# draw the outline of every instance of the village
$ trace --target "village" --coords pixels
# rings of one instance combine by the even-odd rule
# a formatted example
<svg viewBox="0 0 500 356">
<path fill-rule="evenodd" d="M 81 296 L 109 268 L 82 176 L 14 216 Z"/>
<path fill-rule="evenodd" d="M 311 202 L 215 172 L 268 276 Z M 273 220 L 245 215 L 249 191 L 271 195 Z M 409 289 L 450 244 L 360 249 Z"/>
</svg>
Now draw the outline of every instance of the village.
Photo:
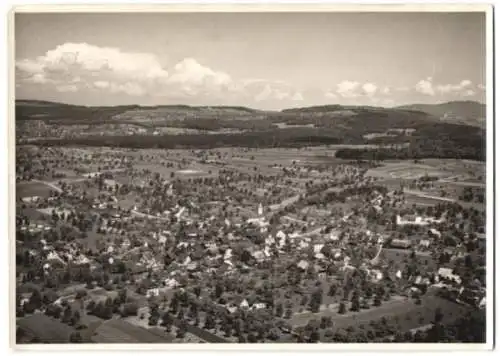
<svg viewBox="0 0 500 356">
<path fill-rule="evenodd" d="M 223 149 L 201 150 L 144 150 L 101 148 L 47 148 L 22 145 L 16 151 L 16 309 L 18 342 L 182 343 L 333 342 L 376 342 L 441 339 L 443 332 L 439 328 L 485 306 L 485 211 L 444 197 L 420 205 L 404 189 L 421 189 L 430 179 L 425 177 L 389 184 L 369 173 L 373 167 L 364 163 L 328 159 L 327 149 L 293 150 Z"/>
</svg>

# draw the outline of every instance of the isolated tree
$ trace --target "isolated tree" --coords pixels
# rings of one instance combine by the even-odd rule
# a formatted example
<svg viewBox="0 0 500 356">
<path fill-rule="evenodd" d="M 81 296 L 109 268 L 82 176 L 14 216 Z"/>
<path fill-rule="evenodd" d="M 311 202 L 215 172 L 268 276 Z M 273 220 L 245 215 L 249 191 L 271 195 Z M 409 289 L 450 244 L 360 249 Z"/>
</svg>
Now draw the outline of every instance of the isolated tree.
<svg viewBox="0 0 500 356">
<path fill-rule="evenodd" d="M 279 303 L 276 308 L 276 316 L 278 317 L 282 317 L 284 311 L 283 304 Z"/>
<path fill-rule="evenodd" d="M 336 295 L 337 291 L 337 286 L 336 284 L 332 284 L 329 289 L 328 293 L 329 294 L 327 295 L 332 297 Z"/>
<path fill-rule="evenodd" d="M 319 312 L 320 307 L 322 302 L 322 292 L 321 288 L 318 288 L 311 296 L 311 298 L 309 306 L 312 312 L 315 313 Z"/>
<path fill-rule="evenodd" d="M 346 306 L 344 302 L 341 302 L 339 305 L 338 313 L 341 314 L 345 314 L 346 312 Z"/>
</svg>

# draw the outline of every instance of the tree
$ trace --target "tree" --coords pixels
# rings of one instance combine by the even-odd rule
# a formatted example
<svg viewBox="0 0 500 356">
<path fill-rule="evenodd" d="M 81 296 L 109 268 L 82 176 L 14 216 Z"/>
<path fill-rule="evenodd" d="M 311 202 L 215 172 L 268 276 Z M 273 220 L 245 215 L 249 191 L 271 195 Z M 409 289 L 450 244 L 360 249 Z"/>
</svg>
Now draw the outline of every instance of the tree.
<svg viewBox="0 0 500 356">
<path fill-rule="evenodd" d="M 321 288 L 317 288 L 319 289 L 317 290 L 312 294 L 309 306 L 312 312 L 315 313 L 319 312 L 320 307 L 322 302 L 322 292 Z"/>
<path fill-rule="evenodd" d="M 29 303 L 36 309 L 40 309 L 42 305 L 42 296 L 39 290 L 37 289 L 35 289 L 32 294 L 29 300 Z"/>
<path fill-rule="evenodd" d="M 281 303 L 277 305 L 276 310 L 276 316 L 278 317 L 282 317 L 284 311 L 283 304 L 281 304 Z"/>
<path fill-rule="evenodd" d="M 359 298 L 356 298 L 352 300 L 351 305 L 351 310 L 356 312 L 360 310 L 360 303 Z"/>
<path fill-rule="evenodd" d="M 61 321 L 66 324 L 70 323 L 72 316 L 73 316 L 72 311 L 70 306 L 68 305 L 65 309 L 63 313 L 63 317 L 62 317 Z"/>
<path fill-rule="evenodd" d="M 201 288 L 200 286 L 196 286 L 194 289 L 194 294 L 195 294 L 197 298 L 199 298 L 201 294 Z"/>
<path fill-rule="evenodd" d="M 339 305 L 338 313 L 341 314 L 345 314 L 346 312 L 346 306 L 344 302 L 341 302 Z"/>
<path fill-rule="evenodd" d="M 434 323 L 440 323 L 442 320 L 444 316 L 443 312 L 442 312 L 441 308 L 436 308 L 434 318 Z"/>
<path fill-rule="evenodd" d="M 232 333 L 232 328 L 230 324 L 229 323 L 225 323 L 223 328 L 224 328 L 225 337 L 230 337 Z"/>
<path fill-rule="evenodd" d="M 287 308 L 285 312 L 284 317 L 286 319 L 290 319 L 293 313 L 291 308 Z"/>
<path fill-rule="evenodd" d="M 117 298 L 120 304 L 122 304 L 126 302 L 127 300 L 127 289 L 125 288 L 119 290 Z"/>
<path fill-rule="evenodd" d="M 215 287 L 215 298 L 218 299 L 219 299 L 224 291 L 224 287 L 219 283 L 217 283 Z"/>
<path fill-rule="evenodd" d="M 258 341 L 257 338 L 254 333 L 249 333 L 247 339 L 248 342 L 251 343 L 256 343 Z"/>
<path fill-rule="evenodd" d="M 307 304 L 308 300 L 307 296 L 305 295 L 304 295 L 301 300 L 301 301 L 300 305 L 303 306 L 305 306 Z"/>
<path fill-rule="evenodd" d="M 78 310 L 75 310 L 71 319 L 71 324 L 73 325 L 77 325 L 80 321 L 81 318 L 80 313 Z"/>
<path fill-rule="evenodd" d="M 181 339 L 184 338 L 187 331 L 187 322 L 185 320 L 181 321 L 181 322 L 177 331 L 177 333 L 176 337 Z"/>
<path fill-rule="evenodd" d="M 138 312 L 138 306 L 136 302 L 132 302 L 130 303 L 126 303 L 122 305 L 121 312 L 122 317 L 133 316 L 137 316 Z"/>
<path fill-rule="evenodd" d="M 315 329 L 311 332 L 309 340 L 311 344 L 312 343 L 317 343 L 319 341 L 320 337 L 319 333 L 317 329 Z"/>
<path fill-rule="evenodd" d="M 213 316 L 211 313 L 207 313 L 206 317 L 205 322 L 204 328 L 210 330 L 215 328 L 215 321 Z"/>
<path fill-rule="evenodd" d="M 83 341 L 81 334 L 77 331 L 72 333 L 71 334 L 69 340 L 70 343 L 82 343 Z"/>
<path fill-rule="evenodd" d="M 87 304 L 87 308 L 86 308 L 89 314 L 93 314 L 94 310 L 96 306 L 96 304 L 94 300 L 92 300 Z"/>
<path fill-rule="evenodd" d="M 337 291 L 337 286 L 336 284 L 332 284 L 329 289 L 328 293 L 329 294 L 327 295 L 332 297 L 336 295 Z"/>
</svg>

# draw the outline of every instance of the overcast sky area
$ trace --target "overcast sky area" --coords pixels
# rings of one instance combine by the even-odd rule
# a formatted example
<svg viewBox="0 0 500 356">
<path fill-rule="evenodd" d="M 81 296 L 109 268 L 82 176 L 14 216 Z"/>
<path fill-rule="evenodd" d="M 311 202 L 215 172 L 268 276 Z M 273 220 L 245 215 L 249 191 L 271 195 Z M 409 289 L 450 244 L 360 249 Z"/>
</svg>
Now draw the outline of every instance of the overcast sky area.
<svg viewBox="0 0 500 356">
<path fill-rule="evenodd" d="M 412 103 L 437 103 L 455 100 L 485 101 L 485 13 L 211 13 L 101 14 L 17 14 L 15 20 L 16 76 L 16 98 L 47 100 L 83 105 L 114 105 L 129 104 L 152 105 L 186 104 L 191 105 L 238 105 L 261 109 L 277 109 L 328 104 L 394 106 Z"/>
</svg>

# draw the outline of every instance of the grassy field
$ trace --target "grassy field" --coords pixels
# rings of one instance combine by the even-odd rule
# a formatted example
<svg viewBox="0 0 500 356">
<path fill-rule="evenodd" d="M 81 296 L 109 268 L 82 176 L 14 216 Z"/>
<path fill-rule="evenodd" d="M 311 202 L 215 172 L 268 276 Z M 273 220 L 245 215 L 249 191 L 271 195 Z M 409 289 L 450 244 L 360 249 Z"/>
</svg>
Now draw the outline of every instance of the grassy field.
<svg viewBox="0 0 500 356">
<path fill-rule="evenodd" d="M 160 335 L 158 332 L 154 332 L 138 327 L 132 325 L 125 321 L 117 320 L 111 320 L 104 323 L 97 329 L 97 334 L 93 339 L 98 342 L 111 343 L 135 343 L 139 342 L 144 343 L 168 343 L 172 341 L 172 337 L 167 334 Z"/>
<path fill-rule="evenodd" d="M 416 162 L 412 160 L 394 161 L 385 161 L 382 166 L 368 170 L 367 175 L 376 178 L 391 182 L 398 181 L 417 179 L 426 175 L 434 177 L 451 182 L 456 185 L 464 184 L 468 184 L 479 185 L 484 184 L 485 172 L 485 163 L 479 162 L 462 160 L 442 159 L 427 159 Z"/>
<path fill-rule="evenodd" d="M 50 193 L 53 189 L 45 184 L 37 182 L 25 182 L 16 184 L 16 198 L 21 198 L 35 196 L 45 197 L 49 197 Z"/>
<path fill-rule="evenodd" d="M 306 312 L 294 314 L 290 320 L 290 324 L 296 327 L 299 326 L 305 326 L 310 320 L 318 320 L 323 316 L 327 316 L 332 317 L 335 325 L 337 325 L 340 320 L 341 324 L 337 327 L 347 327 L 353 322 L 368 322 L 376 319 L 380 316 L 383 316 L 393 309 L 397 310 L 398 308 L 405 309 L 407 308 L 408 301 L 405 299 L 396 298 L 385 302 L 379 307 L 373 307 L 370 309 L 362 309 L 356 313 L 349 310 L 350 303 L 346 303 L 347 313 L 343 314 L 338 314 L 338 306 L 336 303 L 330 308 L 324 308 L 318 313 Z"/>
<path fill-rule="evenodd" d="M 410 257 L 411 251 L 407 250 L 396 249 L 392 249 L 384 248 L 381 254 L 381 258 L 387 261 L 393 261 L 395 267 L 401 270 L 406 264 L 405 260 Z M 421 263 L 425 265 L 430 269 L 434 270 L 437 266 L 436 267 L 436 263 L 430 254 L 427 254 L 417 251 L 416 256 Z"/>
<path fill-rule="evenodd" d="M 350 328 L 366 331 L 373 328 L 373 322 L 378 322 L 383 318 L 394 325 L 396 325 L 399 332 L 404 332 L 433 323 L 436 311 L 439 307 L 443 315 L 443 323 L 450 323 L 464 315 L 471 308 L 434 296 L 426 296 L 422 298 L 422 302 L 419 306 L 412 300 L 395 300 L 383 303 L 380 307 L 371 309 L 356 313 L 348 313 L 341 315 L 334 313 L 332 314 L 333 326 L 334 330 L 346 329 L 354 331 Z M 317 321 L 322 317 L 318 313 Z M 325 339 L 324 335 L 321 339 Z"/>
</svg>

